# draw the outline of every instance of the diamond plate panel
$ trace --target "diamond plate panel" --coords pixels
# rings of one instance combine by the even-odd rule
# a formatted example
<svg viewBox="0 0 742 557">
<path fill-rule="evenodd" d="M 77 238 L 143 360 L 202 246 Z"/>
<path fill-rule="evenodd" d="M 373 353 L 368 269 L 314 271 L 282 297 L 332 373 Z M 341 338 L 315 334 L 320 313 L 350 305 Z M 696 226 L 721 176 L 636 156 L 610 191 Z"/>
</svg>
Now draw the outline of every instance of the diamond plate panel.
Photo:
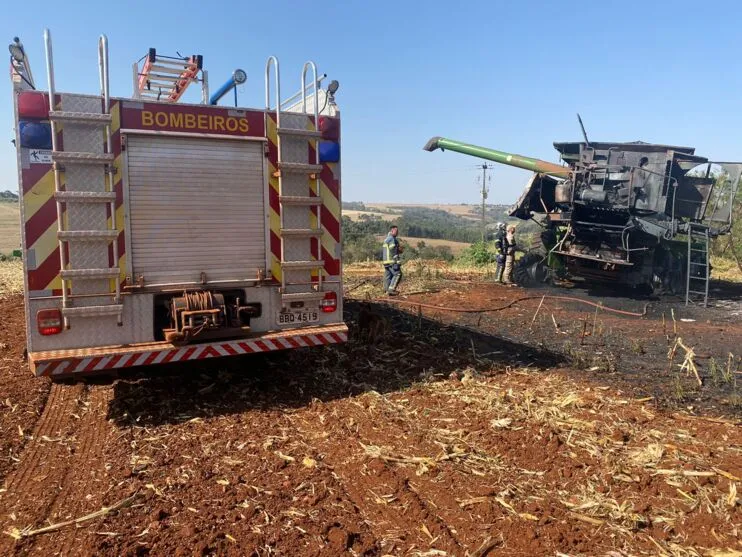
<svg viewBox="0 0 742 557">
<path fill-rule="evenodd" d="M 310 242 L 310 238 L 284 238 L 284 255 L 285 261 L 307 261 L 311 259 Z"/>
<path fill-rule="evenodd" d="M 281 136 L 281 156 L 283 162 L 312 163 L 316 161 L 309 161 L 309 142 L 306 138 L 291 136 Z"/>
<path fill-rule="evenodd" d="M 97 124 L 86 124 L 71 122 L 66 122 L 62 127 L 64 150 L 70 152 L 103 153 L 103 147 L 105 138 L 104 131 L 104 126 Z M 74 95 L 62 95 L 61 105 L 62 111 L 90 113 L 102 113 L 102 101 L 100 97 L 93 97 Z"/>
<path fill-rule="evenodd" d="M 32 338 L 34 351 L 39 351 L 150 342 L 154 340 L 153 295 L 147 294 L 123 296 L 124 311 L 123 316 L 123 326 L 118 326 L 116 316 L 86 317 L 70 317 L 70 328 L 57 335 L 41 336 L 34 325 L 29 331 Z M 75 307 L 112 304 L 112 296 L 73 299 Z M 61 299 L 53 300 L 33 300 L 29 300 L 31 314 L 35 315 L 39 309 L 61 307 Z"/>
<path fill-rule="evenodd" d="M 305 196 L 309 195 L 310 181 L 308 175 L 297 173 L 284 173 L 281 179 L 281 195 L 288 196 Z"/>
<path fill-rule="evenodd" d="M 282 206 L 283 218 L 283 228 L 296 229 L 302 229 L 311 228 L 310 218 L 311 212 L 311 208 L 307 206 Z"/>
<path fill-rule="evenodd" d="M 90 125 L 68 122 L 63 125 L 63 130 L 62 134 L 63 138 L 64 150 L 68 152 L 82 152 L 87 153 L 102 154 L 105 138 L 103 126 L 97 125 Z"/>
<path fill-rule="evenodd" d="M 80 191 L 101 192 L 105 191 L 105 171 L 102 165 L 85 165 L 69 164 L 65 166 L 65 187 L 66 191 Z"/>
<path fill-rule="evenodd" d="M 283 269 L 286 284 L 285 293 L 299 293 L 311 290 L 311 271 L 307 270 Z M 289 284 L 291 283 L 301 283 L 299 284 Z"/>
<path fill-rule="evenodd" d="M 311 125 L 311 120 L 306 114 L 300 113 L 287 113 L 283 111 L 281 113 L 281 128 L 298 129 L 314 129 Z M 307 106 L 309 109 L 309 104 Z"/>
<path fill-rule="evenodd" d="M 96 203 L 67 203 L 67 224 L 65 229 L 70 231 L 79 230 L 106 230 L 107 225 L 106 208 L 106 204 Z"/>
<path fill-rule="evenodd" d="M 74 112 L 102 113 L 102 98 L 98 96 L 67 94 L 61 94 L 61 111 Z"/>
</svg>

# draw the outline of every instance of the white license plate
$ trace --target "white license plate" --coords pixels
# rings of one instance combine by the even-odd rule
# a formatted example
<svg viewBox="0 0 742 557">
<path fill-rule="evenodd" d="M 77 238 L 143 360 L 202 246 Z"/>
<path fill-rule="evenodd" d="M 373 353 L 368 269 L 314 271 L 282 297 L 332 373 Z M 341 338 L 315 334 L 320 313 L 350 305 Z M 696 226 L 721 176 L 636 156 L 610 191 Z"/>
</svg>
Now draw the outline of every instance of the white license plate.
<svg viewBox="0 0 742 557">
<path fill-rule="evenodd" d="M 318 322 L 319 320 L 319 311 L 306 311 L 304 312 L 284 312 L 278 313 L 277 321 L 279 325 L 287 325 L 311 323 Z"/>
</svg>

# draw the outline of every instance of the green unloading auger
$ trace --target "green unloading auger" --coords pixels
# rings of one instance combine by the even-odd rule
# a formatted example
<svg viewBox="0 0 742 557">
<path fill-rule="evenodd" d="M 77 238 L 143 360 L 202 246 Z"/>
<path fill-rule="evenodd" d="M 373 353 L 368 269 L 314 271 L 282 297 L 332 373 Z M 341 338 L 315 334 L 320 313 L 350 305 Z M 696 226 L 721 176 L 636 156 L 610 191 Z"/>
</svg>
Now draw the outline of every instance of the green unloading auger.
<svg viewBox="0 0 742 557">
<path fill-rule="evenodd" d="M 423 148 L 431 152 L 437 149 L 454 151 L 499 163 L 516 167 L 560 178 L 567 178 L 570 174 L 571 170 L 567 167 L 537 159 L 495 150 L 440 137 L 432 137 Z"/>
</svg>

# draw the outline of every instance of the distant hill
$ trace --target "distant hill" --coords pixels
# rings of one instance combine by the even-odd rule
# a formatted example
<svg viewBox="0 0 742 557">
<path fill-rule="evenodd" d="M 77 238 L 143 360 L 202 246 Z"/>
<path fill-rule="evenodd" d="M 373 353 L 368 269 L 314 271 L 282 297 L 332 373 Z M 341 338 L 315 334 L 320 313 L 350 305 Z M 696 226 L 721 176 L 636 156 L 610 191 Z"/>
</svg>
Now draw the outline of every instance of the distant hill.
<svg viewBox="0 0 742 557">
<path fill-rule="evenodd" d="M 18 194 L 9 190 L 7 190 L 3 192 L 0 192 L 0 202 L 18 202 L 19 199 Z"/>
</svg>

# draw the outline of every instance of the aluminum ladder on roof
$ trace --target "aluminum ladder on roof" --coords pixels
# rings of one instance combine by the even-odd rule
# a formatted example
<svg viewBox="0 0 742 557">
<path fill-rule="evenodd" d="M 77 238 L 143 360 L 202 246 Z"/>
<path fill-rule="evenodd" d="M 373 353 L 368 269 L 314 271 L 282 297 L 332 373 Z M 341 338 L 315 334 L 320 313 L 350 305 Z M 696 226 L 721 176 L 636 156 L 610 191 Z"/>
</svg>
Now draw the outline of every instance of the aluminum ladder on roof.
<svg viewBox="0 0 742 557">
<path fill-rule="evenodd" d="M 699 223 L 689 223 L 687 239 L 687 263 L 686 304 L 701 302 L 705 308 L 708 303 L 708 298 L 710 275 L 709 248 L 709 226 Z"/>
<path fill-rule="evenodd" d="M 280 217 L 281 267 L 281 292 L 284 305 L 293 301 L 320 301 L 324 296 L 322 285 L 324 261 L 320 259 L 310 259 L 312 241 L 317 242 L 320 252 L 323 229 L 321 224 L 322 198 L 320 174 L 322 166 L 319 162 L 319 139 L 322 133 L 317 130 L 318 118 L 318 82 L 316 65 L 311 61 L 304 64 L 301 77 L 302 112 L 282 112 L 279 63 L 276 57 L 271 56 L 266 63 L 266 124 L 271 107 L 270 74 L 273 66 L 275 75 L 275 99 L 277 150 L 277 168 L 274 175 L 278 180 Z M 308 70 L 312 71 L 313 102 L 311 112 L 307 112 L 307 95 L 306 78 Z M 314 152 L 313 160 L 309 160 L 310 146 Z"/>
<path fill-rule="evenodd" d="M 173 57 L 158 55 L 155 48 L 150 48 L 147 55 L 133 64 L 133 82 L 134 98 L 139 99 L 173 103 L 178 101 L 191 83 L 202 82 L 202 104 L 208 104 L 209 100 L 208 79 L 207 73 L 203 68 L 203 57 L 199 55 L 192 55 L 188 57 Z M 144 61 L 141 70 L 139 66 L 140 61 Z M 199 81 L 199 72 L 201 76 Z"/>
<path fill-rule="evenodd" d="M 50 105 L 49 117 L 52 139 L 52 156 L 58 229 L 57 233 L 62 285 L 62 311 L 65 327 L 69 328 L 69 317 L 87 317 L 116 316 L 119 325 L 123 322 L 118 260 L 116 207 L 114 155 L 112 148 L 108 61 L 108 41 L 105 35 L 100 36 L 98 45 L 101 97 L 63 96 L 57 111 L 51 35 L 48 29 L 44 32 Z M 99 297 L 111 298 L 111 303 L 75 304 L 78 299 L 94 300 Z M 62 130 L 64 144 L 74 146 L 79 150 L 65 151 L 60 143 L 58 135 Z M 79 293 L 71 291 L 78 280 L 88 284 Z M 74 262 L 84 264 L 79 267 L 72 267 Z M 112 263 L 108 258 L 111 244 Z"/>
</svg>

